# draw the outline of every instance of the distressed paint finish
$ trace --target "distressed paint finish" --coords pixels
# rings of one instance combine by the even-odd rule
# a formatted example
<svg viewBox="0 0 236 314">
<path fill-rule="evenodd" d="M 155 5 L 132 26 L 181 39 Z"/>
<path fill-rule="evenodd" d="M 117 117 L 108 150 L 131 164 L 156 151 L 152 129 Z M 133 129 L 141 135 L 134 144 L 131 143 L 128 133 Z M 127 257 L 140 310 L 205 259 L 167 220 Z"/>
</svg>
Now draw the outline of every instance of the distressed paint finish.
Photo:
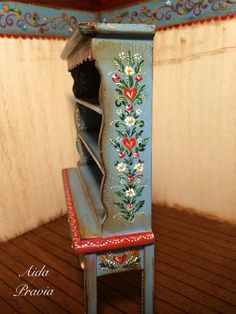
<svg viewBox="0 0 236 314">
<path fill-rule="evenodd" d="M 70 191 L 72 199 L 76 209 L 76 215 L 78 218 L 79 227 L 80 233 L 82 238 L 86 238 L 97 237 L 101 235 L 101 227 L 95 213 L 90 205 L 89 200 L 89 196 L 86 192 L 85 181 L 81 180 L 78 170 L 75 168 L 69 170 L 70 183 L 71 191 Z M 85 197 L 81 197 L 81 194 L 85 194 Z"/>
<path fill-rule="evenodd" d="M 185 24 L 189 24 L 214 18 L 215 19 L 220 18 L 233 17 L 236 13 L 236 0 L 172 0 L 136 1 L 143 3 L 138 4 L 128 5 L 119 1 L 99 2 L 99 1 L 92 5 L 91 1 L 79 1 L 75 7 L 69 3 L 64 3 L 51 0 L 45 5 L 44 1 L 37 2 L 43 6 L 21 3 L 17 3 L 12 1 L 4 2 L 0 1 L 0 36 L 27 36 L 39 38 L 57 37 L 64 38 L 68 38 L 75 29 L 78 21 L 98 21 L 108 23 L 114 23 L 155 24 L 157 29 L 161 29 L 175 25 Z M 117 9 L 123 3 L 123 8 Z M 69 10 L 70 7 L 76 10 Z M 23 0 L 19 2 L 28 2 Z M 58 4 L 55 7 L 54 2 Z M 81 11 L 87 8 L 87 11 Z"/>
<path fill-rule="evenodd" d="M 103 237 L 87 239 L 83 239 L 81 235 L 81 231 L 79 226 L 77 214 L 77 209 L 75 208 L 74 201 L 72 195 L 70 176 L 71 171 L 78 171 L 75 169 L 66 169 L 62 171 L 64 186 L 68 211 L 69 222 L 71 230 L 72 238 L 72 246 L 76 254 L 88 253 L 95 252 L 101 252 L 105 249 L 109 250 L 116 249 L 141 246 L 151 244 L 153 244 L 155 239 L 153 232 L 132 233 L 125 235 L 122 234 L 118 236 Z M 79 197 L 84 197 L 82 190 Z"/>
<path fill-rule="evenodd" d="M 145 166 L 142 157 L 142 152 L 144 151 L 149 139 L 143 136 L 145 123 L 142 117 L 143 102 L 145 102 L 145 91 L 146 87 L 143 77 L 142 69 L 145 62 L 141 55 L 137 53 L 132 55 L 129 49 L 126 55 L 123 51 L 118 57 L 114 59 L 116 70 L 112 76 L 112 80 L 117 94 L 115 98 L 115 102 L 117 117 L 115 124 L 116 133 L 117 137 L 112 139 L 111 143 L 114 147 L 115 154 L 117 154 L 117 160 L 115 164 L 117 171 L 117 182 L 118 186 L 114 192 L 119 197 L 119 201 L 113 203 L 120 212 L 114 218 L 118 219 L 122 218 L 132 223 L 135 219 L 137 215 L 145 205 L 145 201 L 142 197 L 143 190 L 145 189 L 145 185 L 142 184 L 144 175 L 143 171 Z"/>
<path fill-rule="evenodd" d="M 101 21 L 113 23 L 133 23 L 137 24 L 142 23 L 151 24 L 155 24 L 157 29 L 168 27 L 174 25 L 189 23 L 213 18 L 229 16 L 234 14 L 236 14 L 236 0 L 230 1 L 226 0 L 155 0 L 153 1 L 146 1 L 143 3 L 130 6 L 124 8 L 111 11 L 103 11 L 101 14 Z"/>
<path fill-rule="evenodd" d="M 144 271 L 144 295 L 145 313 L 152 313 L 153 294 L 147 295 L 149 289 L 153 290 L 153 270 L 148 270 L 150 262 L 153 269 L 152 257 L 154 238 L 151 228 L 151 153 L 152 89 L 152 38 L 154 34 L 154 27 L 143 26 L 88 23 L 81 23 L 62 53 L 62 57 L 68 59 L 69 69 L 74 79 L 73 93 L 76 98 L 75 121 L 77 132 L 77 147 L 81 157 L 78 163 L 78 168 L 63 170 L 63 176 L 68 209 L 69 222 L 71 227 L 73 247 L 77 254 L 84 253 L 85 287 L 86 309 L 88 313 L 96 313 L 97 301 L 97 294 L 96 277 L 111 273 L 120 272 L 135 269 Z M 82 55 L 90 57 L 82 61 Z M 76 51 L 83 49 L 83 54 Z M 117 136 L 123 137 L 119 142 Z M 145 164 L 145 175 L 143 172 Z"/>
<path fill-rule="evenodd" d="M 92 314 L 96 314 L 97 312 L 97 281 L 96 270 L 97 258 L 96 254 L 86 254 L 84 258 L 84 287 L 85 303 L 86 313 Z"/>
<path fill-rule="evenodd" d="M 105 172 L 106 173 L 104 181 L 102 199 L 107 212 L 107 218 L 103 227 L 103 234 L 108 235 L 132 232 L 151 231 L 151 123 L 152 101 L 152 41 L 148 39 L 144 40 L 135 39 L 131 42 L 126 40 L 115 40 L 111 39 L 108 41 L 101 38 L 94 38 L 92 45 L 97 66 L 102 78 L 102 82 L 100 90 L 100 101 L 104 116 L 104 121 L 101 132 L 101 147 L 103 163 L 106 165 Z M 145 164 L 145 176 L 142 183 L 145 187 L 143 194 L 143 199 L 145 199 L 145 206 L 135 216 L 135 222 L 133 223 L 120 217 L 120 210 L 113 204 L 119 202 L 119 196 L 115 193 L 120 183 L 117 179 L 117 168 L 114 166 L 117 162 L 118 153 L 111 149 L 110 141 L 117 137 L 116 129 L 114 126 L 117 120 L 117 116 L 115 102 L 117 94 L 114 85 L 112 81 L 112 77 L 116 72 L 113 61 L 119 54 L 123 52 L 127 54 L 129 50 L 132 55 L 137 53 L 141 55 L 144 60 L 143 71 L 145 73 L 146 91 L 146 96 L 143 103 L 143 107 L 142 118 L 146 124 L 143 127 L 143 138 L 149 138 L 145 151 L 141 153 Z"/>
<path fill-rule="evenodd" d="M 144 247 L 144 269 L 142 273 L 142 285 L 143 283 L 142 290 L 143 309 L 143 313 L 153 313 L 154 299 L 154 245 L 148 245 Z"/>
<path fill-rule="evenodd" d="M 0 2 L 0 35 L 12 35 L 10 34 L 18 35 L 40 37 L 61 37 L 68 38 L 76 28 L 78 21 L 93 21 L 97 19 L 97 14 L 90 12 L 67 10 L 68 9 L 63 10 L 40 6 L 29 4 L 31 5 L 22 4 L 14 2 Z"/>
<path fill-rule="evenodd" d="M 139 247 L 140 248 L 134 247 L 136 248 L 122 250 L 118 251 L 114 251 L 102 252 L 102 253 L 98 255 L 97 268 L 97 275 L 100 276 L 109 274 L 114 273 L 128 271 L 134 269 L 139 270 L 144 268 L 144 253 L 143 249 Z"/>
</svg>

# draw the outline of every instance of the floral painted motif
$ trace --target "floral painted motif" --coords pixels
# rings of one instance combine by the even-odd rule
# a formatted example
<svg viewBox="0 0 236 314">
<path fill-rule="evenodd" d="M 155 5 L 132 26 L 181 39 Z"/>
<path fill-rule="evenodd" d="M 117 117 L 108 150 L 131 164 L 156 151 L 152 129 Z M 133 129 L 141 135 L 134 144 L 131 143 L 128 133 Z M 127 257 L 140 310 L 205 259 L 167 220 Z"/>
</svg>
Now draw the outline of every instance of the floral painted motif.
<svg viewBox="0 0 236 314">
<path fill-rule="evenodd" d="M 33 13 L 24 13 L 17 7 L 11 7 L 10 5 L 4 4 L 0 13 L 0 28 L 4 28 L 13 24 L 13 20 L 16 20 L 16 24 L 22 31 L 26 31 L 28 27 L 32 28 L 37 29 L 39 33 L 43 33 L 48 31 L 51 29 L 53 30 L 57 28 L 62 29 L 68 29 L 68 32 L 72 32 L 74 29 L 77 22 L 76 18 L 65 13 L 55 16 L 50 16 L 52 17 L 47 16 L 41 17 L 39 13 L 36 11 Z"/>
<path fill-rule="evenodd" d="M 127 250 L 129 251 L 124 251 L 120 253 L 112 253 L 104 254 L 100 255 L 99 260 L 99 267 L 103 270 L 115 270 L 120 268 L 129 269 L 139 265 L 141 258 L 138 250 Z"/>
<path fill-rule="evenodd" d="M 117 107 L 116 112 L 118 119 L 115 124 L 116 132 L 118 136 L 110 141 L 116 150 L 117 158 L 115 165 L 119 182 L 119 186 L 115 192 L 119 199 L 114 205 L 119 209 L 119 214 L 114 217 L 122 217 L 131 223 L 137 214 L 144 205 L 145 201 L 140 199 L 145 187 L 142 183 L 144 167 L 144 161 L 140 156 L 145 149 L 149 139 L 144 137 L 143 131 L 144 122 L 141 117 L 142 111 L 140 107 L 143 103 L 145 95 L 145 86 L 142 71 L 144 61 L 138 53 L 132 55 L 129 50 L 127 53 L 121 52 L 118 58 L 113 59 L 116 69 L 112 77 L 115 87 L 116 94 L 115 105 Z"/>
<path fill-rule="evenodd" d="M 200 20 L 207 18 L 219 16 L 225 16 L 229 14 L 235 14 L 236 8 L 236 0 L 160 0 L 154 0 L 156 1 L 151 1 L 149 5 L 145 6 L 135 6 L 128 9 L 119 10 L 114 17 L 108 17 L 106 22 L 127 23 L 137 23 L 156 24 L 157 28 L 161 28 L 167 26 L 178 24 L 185 23 L 189 21 Z"/>
<path fill-rule="evenodd" d="M 25 36 L 46 37 L 69 37 L 76 28 L 79 21 L 94 21 L 97 19 L 96 14 L 82 11 L 66 10 L 62 11 L 62 10 L 43 6 L 31 5 L 7 2 L 5 3 L 0 3 L 0 34 L 9 35 L 13 34 Z"/>
</svg>

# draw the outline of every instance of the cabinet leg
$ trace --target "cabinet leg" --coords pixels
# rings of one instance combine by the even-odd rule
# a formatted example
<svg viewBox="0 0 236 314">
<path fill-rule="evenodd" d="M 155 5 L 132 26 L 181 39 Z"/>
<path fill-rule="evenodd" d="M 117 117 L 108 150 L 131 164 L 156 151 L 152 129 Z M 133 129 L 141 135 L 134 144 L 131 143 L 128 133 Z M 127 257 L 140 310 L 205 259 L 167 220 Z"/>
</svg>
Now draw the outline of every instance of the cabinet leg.
<svg viewBox="0 0 236 314">
<path fill-rule="evenodd" d="M 85 303 L 86 313 L 89 314 L 96 314 L 97 312 L 97 271 L 96 266 L 97 268 L 96 261 L 96 254 L 89 254 L 84 256 L 84 287 Z"/>
<path fill-rule="evenodd" d="M 154 245 L 144 246 L 144 269 L 142 272 L 142 313 L 147 314 L 153 314 L 154 308 L 153 310 L 154 298 Z"/>
</svg>

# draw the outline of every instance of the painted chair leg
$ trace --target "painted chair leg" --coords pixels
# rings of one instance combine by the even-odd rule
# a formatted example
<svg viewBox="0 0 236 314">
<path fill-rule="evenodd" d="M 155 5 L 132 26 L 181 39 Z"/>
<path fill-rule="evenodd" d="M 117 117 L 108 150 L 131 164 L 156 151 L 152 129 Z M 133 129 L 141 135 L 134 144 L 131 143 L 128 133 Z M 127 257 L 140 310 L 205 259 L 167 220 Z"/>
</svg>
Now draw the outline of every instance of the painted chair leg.
<svg viewBox="0 0 236 314">
<path fill-rule="evenodd" d="M 153 309 L 154 299 L 154 245 L 144 246 L 144 269 L 142 272 L 142 278 L 143 282 L 142 283 L 142 313 L 147 314 L 153 314 L 154 308 Z"/>
<path fill-rule="evenodd" d="M 84 256 L 84 285 L 85 303 L 86 313 L 89 314 L 96 314 L 97 312 L 97 281 L 96 260 L 96 254 L 89 254 Z"/>
</svg>

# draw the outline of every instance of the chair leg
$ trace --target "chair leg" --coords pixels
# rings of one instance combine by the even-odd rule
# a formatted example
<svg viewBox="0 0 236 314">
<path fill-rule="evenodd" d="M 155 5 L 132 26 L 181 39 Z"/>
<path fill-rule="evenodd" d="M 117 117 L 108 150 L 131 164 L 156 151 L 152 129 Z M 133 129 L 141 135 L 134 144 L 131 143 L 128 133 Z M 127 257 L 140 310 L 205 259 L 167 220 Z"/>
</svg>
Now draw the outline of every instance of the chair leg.
<svg viewBox="0 0 236 314">
<path fill-rule="evenodd" d="M 142 272 L 142 313 L 147 314 L 152 314 L 154 309 L 153 310 L 154 296 L 154 245 L 149 245 L 144 247 L 144 269 Z"/>
<path fill-rule="evenodd" d="M 84 256 L 84 285 L 85 303 L 86 313 L 89 314 L 96 314 L 97 312 L 97 271 L 96 266 L 97 268 L 96 262 L 96 258 L 97 258 L 96 254 L 89 254 Z"/>
</svg>

